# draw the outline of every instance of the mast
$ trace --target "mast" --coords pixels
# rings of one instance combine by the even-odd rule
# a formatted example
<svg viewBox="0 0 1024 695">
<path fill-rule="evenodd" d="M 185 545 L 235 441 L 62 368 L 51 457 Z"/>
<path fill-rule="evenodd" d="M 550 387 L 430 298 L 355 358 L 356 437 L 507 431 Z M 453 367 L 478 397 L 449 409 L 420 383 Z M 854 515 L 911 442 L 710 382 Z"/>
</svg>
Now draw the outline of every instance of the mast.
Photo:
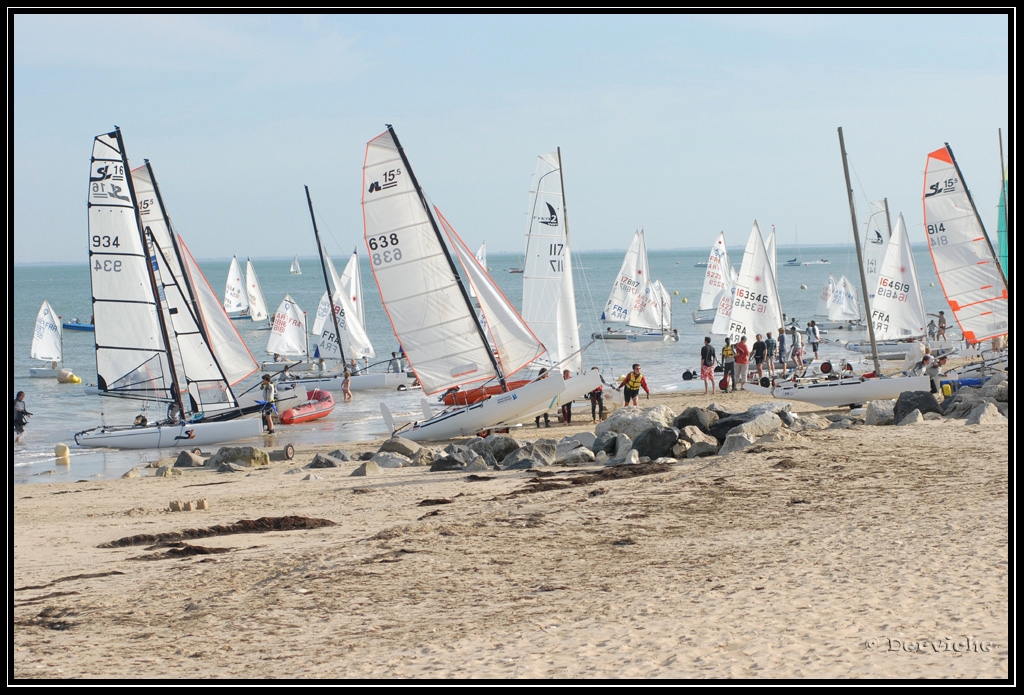
<svg viewBox="0 0 1024 695">
<path fill-rule="evenodd" d="M 447 261 L 451 272 L 459 288 L 461 294 L 471 315 L 475 315 L 475 309 L 464 282 L 457 270 L 455 263 L 427 202 L 425 196 L 396 134 L 391 125 L 387 123 L 387 129 L 393 140 L 403 163 L 424 209 Z M 488 348 L 486 351 L 501 385 L 503 391 L 509 391 L 504 373 L 492 350 Z M 490 345 L 479 321 L 474 321 L 475 327 L 479 337 L 485 347 Z"/>
<path fill-rule="evenodd" d="M 954 155 L 948 143 L 944 143 L 958 177 L 963 186 L 966 195 L 971 205 L 976 221 L 981 229 L 990 252 L 1003 280 L 1004 285 L 1009 289 L 1006 276 L 998 255 L 992 244 L 988 234 L 977 210 L 977 207 L 970 192 Z"/>
<path fill-rule="evenodd" d="M 147 234 L 144 230 L 138 208 L 137 196 L 131 175 L 124 146 L 122 134 L 119 127 L 115 126 L 115 132 L 119 150 L 125 165 L 125 179 L 134 211 L 137 229 L 143 249 L 146 253 L 149 260 L 146 264 L 152 295 L 158 305 L 156 313 L 173 387 L 171 394 L 183 417 L 186 412 L 172 352 L 170 348 L 170 340 L 163 309 L 160 305 L 160 294 L 155 275 L 153 264 L 157 248 L 152 232 L 148 232 L 149 239 L 147 242 Z"/>
<path fill-rule="evenodd" d="M 347 364 L 342 344 L 342 340 L 329 279 L 321 242 L 313 211 L 311 199 L 308 186 L 304 186 L 313 227 L 321 262 L 322 273 L 324 277 L 327 292 L 330 305 L 330 311 L 335 329 L 335 337 L 341 358 L 341 362 L 344 368 Z M 307 350 L 306 348 L 307 357 L 309 356 L 308 345 L 308 332 L 307 335 Z"/>
<path fill-rule="evenodd" d="M 858 265 L 862 286 L 862 291 L 865 309 L 868 319 L 867 323 L 869 339 L 871 345 L 876 377 L 881 377 L 882 375 L 875 336 L 873 319 L 870 315 L 870 300 L 863 263 L 863 256 L 859 236 L 854 201 L 854 194 L 851 184 L 842 128 L 838 127 L 838 132 L 843 164 L 844 173 L 856 250 L 858 259 Z M 887 218 L 888 223 L 888 207 L 886 202 Z"/>
</svg>

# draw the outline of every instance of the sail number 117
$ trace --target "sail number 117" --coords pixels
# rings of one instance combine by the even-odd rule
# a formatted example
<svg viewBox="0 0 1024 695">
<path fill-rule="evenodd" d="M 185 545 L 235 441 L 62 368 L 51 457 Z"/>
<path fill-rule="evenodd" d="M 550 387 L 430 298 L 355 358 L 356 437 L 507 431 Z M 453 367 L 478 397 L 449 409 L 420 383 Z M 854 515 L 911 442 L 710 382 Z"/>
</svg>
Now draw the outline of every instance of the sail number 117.
<svg viewBox="0 0 1024 695">
<path fill-rule="evenodd" d="M 551 243 L 549 246 L 549 262 L 553 272 L 564 272 L 564 263 L 561 257 L 563 252 L 564 247 L 564 243 Z"/>
</svg>

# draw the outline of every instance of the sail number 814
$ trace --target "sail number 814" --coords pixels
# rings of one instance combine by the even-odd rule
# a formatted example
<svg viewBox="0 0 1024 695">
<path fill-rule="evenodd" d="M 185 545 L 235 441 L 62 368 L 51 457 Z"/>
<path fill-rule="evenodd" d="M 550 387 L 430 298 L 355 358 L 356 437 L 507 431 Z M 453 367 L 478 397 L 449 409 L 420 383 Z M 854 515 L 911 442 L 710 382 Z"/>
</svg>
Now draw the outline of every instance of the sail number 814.
<svg viewBox="0 0 1024 695">
<path fill-rule="evenodd" d="M 370 250 L 378 253 L 371 253 L 372 262 L 376 267 L 384 263 L 401 260 L 402 256 L 401 250 L 398 248 L 399 240 L 397 233 L 392 233 L 389 235 L 382 235 L 368 238 L 367 243 Z"/>
</svg>

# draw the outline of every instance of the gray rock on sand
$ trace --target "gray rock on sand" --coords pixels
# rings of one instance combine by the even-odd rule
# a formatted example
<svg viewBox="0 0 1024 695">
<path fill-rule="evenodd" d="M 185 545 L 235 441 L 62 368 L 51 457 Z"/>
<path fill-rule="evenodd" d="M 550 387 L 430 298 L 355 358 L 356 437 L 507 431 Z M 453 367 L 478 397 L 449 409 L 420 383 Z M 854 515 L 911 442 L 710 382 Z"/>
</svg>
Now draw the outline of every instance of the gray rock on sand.
<svg viewBox="0 0 1024 695">
<path fill-rule="evenodd" d="M 919 410 L 915 409 L 907 413 L 897 422 L 896 421 L 897 426 L 905 426 L 925 422 L 922 414 Z"/>
<path fill-rule="evenodd" d="M 307 465 L 307 468 L 317 469 L 320 468 L 337 468 L 342 466 L 345 462 L 331 455 L 319 453 L 317 453 L 314 457 L 310 464 Z"/>
<path fill-rule="evenodd" d="M 893 416 L 894 422 L 901 423 L 910 412 L 916 409 L 922 413 L 934 412 L 939 413 L 943 412 L 938 402 L 933 394 L 926 392 L 907 391 L 900 394 L 895 403 L 894 407 Z"/>
<path fill-rule="evenodd" d="M 247 446 L 245 447 L 222 447 L 206 461 L 206 466 L 219 468 L 221 463 L 230 463 L 244 467 L 258 467 L 269 466 L 270 460 L 268 453 L 261 449 Z"/>
<path fill-rule="evenodd" d="M 998 407 L 991 403 L 979 403 L 968 415 L 966 421 L 966 425 L 976 425 L 1003 424 L 1009 421 L 1000 411 Z"/>
<path fill-rule="evenodd" d="M 422 447 L 418 442 L 401 437 L 393 437 L 384 441 L 378 449 L 377 453 L 388 452 L 399 454 L 411 460 L 415 457 Z"/>
<path fill-rule="evenodd" d="M 679 431 L 673 427 L 658 426 L 647 429 L 634 439 L 631 448 L 637 451 L 640 457 L 646 456 L 652 460 L 665 457 L 670 455 L 673 447 L 679 439 Z"/>
<path fill-rule="evenodd" d="M 736 451 L 740 451 L 749 447 L 754 443 L 756 437 L 750 433 L 744 432 L 732 431 L 726 437 L 721 447 L 718 451 L 718 455 L 726 455 Z"/>
<path fill-rule="evenodd" d="M 868 403 L 865 414 L 865 425 L 892 425 L 894 422 L 894 414 L 895 400 L 873 400 Z"/>
<path fill-rule="evenodd" d="M 366 476 L 380 476 L 383 472 L 381 468 L 372 460 L 367 460 L 353 471 L 349 477 Z"/>
<path fill-rule="evenodd" d="M 176 467 L 205 467 L 206 461 L 202 456 L 195 454 L 190 451 L 182 450 L 175 460 L 173 465 Z"/>
<path fill-rule="evenodd" d="M 509 454 L 520 448 L 520 444 L 518 440 L 508 435 L 502 434 L 492 434 L 484 438 L 477 438 L 469 444 L 469 448 L 480 453 L 486 451 L 490 453 L 496 462 L 500 464 Z"/>
<path fill-rule="evenodd" d="M 666 405 L 658 405 L 650 407 L 631 406 L 618 409 L 606 420 L 598 424 L 595 429 L 595 435 L 599 438 L 607 432 L 626 434 L 632 440 L 648 429 L 655 427 L 670 427 L 676 415 Z"/>
</svg>

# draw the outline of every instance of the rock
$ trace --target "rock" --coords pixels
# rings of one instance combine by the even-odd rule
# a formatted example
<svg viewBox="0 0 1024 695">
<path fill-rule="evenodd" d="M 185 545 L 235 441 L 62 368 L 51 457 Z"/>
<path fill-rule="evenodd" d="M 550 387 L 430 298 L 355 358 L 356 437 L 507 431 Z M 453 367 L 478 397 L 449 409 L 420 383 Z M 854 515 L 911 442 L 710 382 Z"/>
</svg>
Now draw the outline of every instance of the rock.
<svg viewBox="0 0 1024 695">
<path fill-rule="evenodd" d="M 385 440 L 379 448 L 377 453 L 386 452 L 390 452 L 399 454 L 409 459 L 413 459 L 422 447 L 419 443 L 399 436 Z"/>
<path fill-rule="evenodd" d="M 680 439 L 691 444 L 703 443 L 711 445 L 717 453 L 719 445 L 718 439 L 710 434 L 704 432 L 696 426 L 687 426 L 680 434 Z"/>
<path fill-rule="evenodd" d="M 595 434 L 598 438 L 606 432 L 612 432 L 624 434 L 634 439 L 646 430 L 652 427 L 670 427 L 676 415 L 666 406 L 658 405 L 651 407 L 628 406 L 618 409 L 606 420 L 598 424 L 595 429 Z"/>
<path fill-rule="evenodd" d="M 553 465 L 564 466 L 576 465 L 594 462 L 596 458 L 595 454 L 587 447 L 581 446 L 567 453 L 566 455 L 558 457 Z"/>
<path fill-rule="evenodd" d="M 382 470 L 373 460 L 367 460 L 353 471 L 350 475 L 350 477 L 359 476 L 378 476 L 382 474 Z"/>
<path fill-rule="evenodd" d="M 317 453 L 307 468 L 317 469 L 318 468 L 337 468 L 342 466 L 345 462 L 331 455 Z"/>
<path fill-rule="evenodd" d="M 596 436 L 594 443 L 590 448 L 596 454 L 603 452 L 610 456 L 615 454 L 615 446 L 617 434 L 613 432 L 607 432 L 599 436 Z"/>
<path fill-rule="evenodd" d="M 773 411 L 763 412 L 747 422 L 735 427 L 729 434 L 741 433 L 750 435 L 754 439 L 782 428 L 782 422 L 779 416 Z M 753 409 L 747 412 L 754 413 Z"/>
<path fill-rule="evenodd" d="M 927 392 L 911 391 L 907 391 L 900 394 L 896 401 L 894 408 L 893 415 L 894 422 L 901 424 L 907 414 L 916 409 L 922 413 L 933 412 L 941 413 L 942 411 L 939 406 L 938 402 L 933 394 Z"/>
<path fill-rule="evenodd" d="M 607 463 L 609 460 L 609 456 L 607 452 L 603 450 L 601 450 L 597 452 L 596 451 L 594 461 L 596 463 Z"/>
<path fill-rule="evenodd" d="M 401 454 L 393 452 L 378 452 L 371 457 L 368 462 L 372 462 L 380 468 L 403 468 L 411 465 L 411 460 L 407 457 Z"/>
<path fill-rule="evenodd" d="M 679 431 L 673 427 L 658 426 L 650 428 L 641 433 L 633 442 L 631 448 L 637 451 L 640 456 L 646 456 L 653 460 L 669 455 L 679 438 Z"/>
<path fill-rule="evenodd" d="M 232 463 L 239 466 L 248 467 L 255 467 L 268 466 L 270 462 L 269 456 L 266 451 L 249 446 L 243 447 L 222 447 L 205 462 L 207 467 L 218 467 L 222 463 Z"/>
<path fill-rule="evenodd" d="M 894 421 L 894 414 L 895 400 L 874 400 L 869 402 L 866 408 L 865 421 L 865 425 L 891 425 Z"/>
<path fill-rule="evenodd" d="M 684 458 L 687 452 L 692 446 L 691 442 L 684 439 L 679 439 L 672 449 L 671 456 L 677 459 Z"/>
<path fill-rule="evenodd" d="M 561 459 L 576 449 L 580 448 L 582 446 L 580 442 L 574 438 L 569 437 L 565 437 L 556 444 L 556 450 L 555 459 L 556 461 Z"/>
<path fill-rule="evenodd" d="M 686 458 L 689 459 L 700 457 L 712 456 L 717 455 L 719 451 L 719 447 L 716 439 L 713 444 L 706 441 L 701 441 L 693 442 L 686 453 Z"/>
<path fill-rule="evenodd" d="M 610 453 L 614 459 L 620 459 L 625 456 L 628 451 L 632 449 L 632 441 L 630 437 L 622 432 L 616 435 L 614 448 L 613 452 Z"/>
<path fill-rule="evenodd" d="M 695 426 L 705 433 L 709 432 L 709 428 L 712 423 L 720 418 L 717 413 L 702 407 L 688 407 L 680 415 L 673 419 L 672 426 L 681 431 L 688 426 Z"/>
<path fill-rule="evenodd" d="M 461 460 L 449 455 L 445 455 L 433 461 L 430 467 L 430 472 L 461 471 L 466 464 Z"/>
<path fill-rule="evenodd" d="M 736 427 L 754 419 L 754 415 L 748 412 L 738 413 L 722 417 L 710 425 L 709 429 L 709 433 L 716 438 L 719 442 L 723 442 L 729 432 Z"/>
<path fill-rule="evenodd" d="M 520 446 L 519 442 L 511 436 L 503 434 L 492 434 L 484 438 L 478 438 L 469 444 L 469 448 L 479 453 L 486 451 L 490 453 L 496 462 L 500 464 L 504 460 L 506 456 L 519 448 Z"/>
<path fill-rule="evenodd" d="M 502 470 L 517 470 L 551 465 L 556 461 L 557 446 L 554 440 L 548 439 L 544 439 L 533 442 L 528 442 L 507 456 L 501 463 Z"/>
<path fill-rule="evenodd" d="M 572 436 L 580 443 L 580 445 L 589 449 L 593 452 L 593 446 L 596 440 L 596 436 L 593 432 L 587 431 L 581 431 Z"/>
<path fill-rule="evenodd" d="M 124 478 L 141 478 L 141 473 L 139 467 L 134 467 L 121 476 Z"/>
<path fill-rule="evenodd" d="M 1004 424 L 1008 422 L 1007 418 L 1002 414 L 996 406 L 991 403 L 979 403 L 968 415 L 966 421 L 966 425 L 977 425 Z"/>
<path fill-rule="evenodd" d="M 330 456 L 340 461 L 348 462 L 352 460 L 351 456 L 345 451 L 340 449 L 336 449 L 335 451 L 330 452 Z"/>
<path fill-rule="evenodd" d="M 189 451 L 182 450 L 176 458 L 173 464 L 174 467 L 204 467 L 206 462 L 204 458 Z"/>
<path fill-rule="evenodd" d="M 842 418 L 835 421 L 828 425 L 827 429 L 848 429 L 853 427 L 857 424 L 854 420 L 847 418 Z"/>
<path fill-rule="evenodd" d="M 607 466 L 630 465 L 639 463 L 640 457 L 637 451 L 630 449 L 624 457 L 611 460 L 607 462 Z"/>
<path fill-rule="evenodd" d="M 830 421 L 823 417 L 814 413 L 803 413 L 790 427 L 793 432 L 798 432 L 812 430 L 823 430 L 830 426 Z"/>
<path fill-rule="evenodd" d="M 301 479 L 307 481 L 314 481 L 321 480 L 324 478 L 318 474 L 309 473 Z"/>
<path fill-rule="evenodd" d="M 181 476 L 183 472 L 179 469 L 175 469 L 172 465 L 164 465 L 157 469 L 157 470 L 153 477 L 174 477 Z"/>
<path fill-rule="evenodd" d="M 725 455 L 736 451 L 740 451 L 749 447 L 754 443 L 756 437 L 749 433 L 732 431 L 727 435 L 721 447 L 717 453 L 720 455 Z"/>
<path fill-rule="evenodd" d="M 787 427 L 791 427 L 799 421 L 800 417 L 799 415 L 788 410 L 783 410 L 776 413 L 782 422 Z"/>
<path fill-rule="evenodd" d="M 232 462 L 225 461 L 216 465 L 216 470 L 219 472 L 239 472 L 247 470 L 248 468 Z"/>
<path fill-rule="evenodd" d="M 915 409 L 903 415 L 903 418 L 896 422 L 897 426 L 905 426 L 920 423 L 924 421 L 923 417 L 920 411 Z"/>
</svg>

